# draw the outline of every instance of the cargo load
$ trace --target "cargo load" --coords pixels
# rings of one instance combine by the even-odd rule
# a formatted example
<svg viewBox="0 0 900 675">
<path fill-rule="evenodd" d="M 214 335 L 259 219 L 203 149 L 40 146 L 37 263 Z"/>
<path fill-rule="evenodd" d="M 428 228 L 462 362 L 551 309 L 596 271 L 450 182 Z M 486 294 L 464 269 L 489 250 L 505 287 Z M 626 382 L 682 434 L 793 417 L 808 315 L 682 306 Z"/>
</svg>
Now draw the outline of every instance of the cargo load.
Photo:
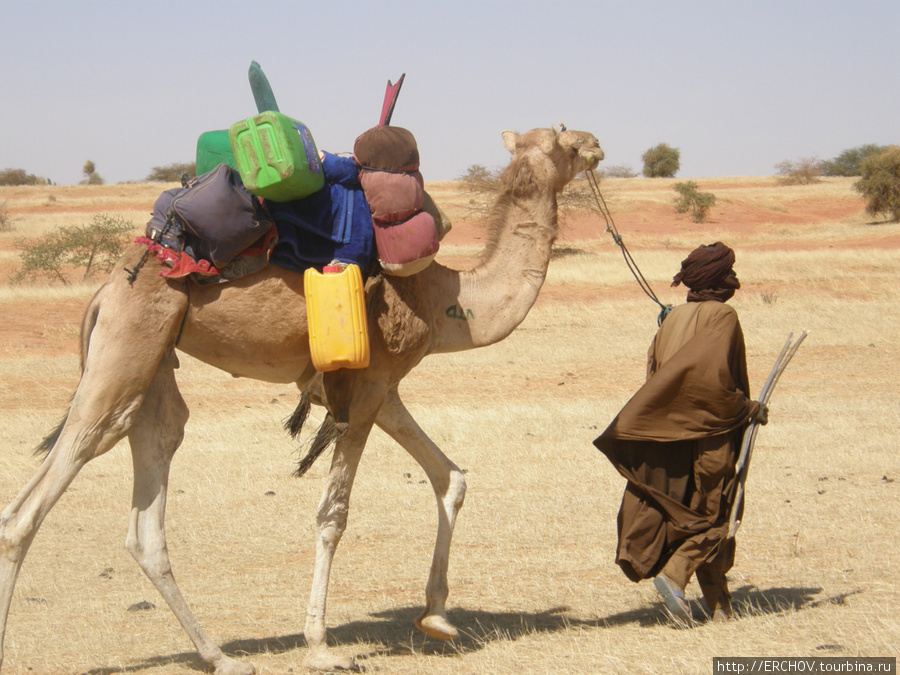
<svg viewBox="0 0 900 675">
<path fill-rule="evenodd" d="M 416 141 L 412 133 L 404 128 L 391 126 L 376 126 L 359 136 L 354 145 L 354 156 L 360 167 L 360 182 L 372 213 L 376 247 L 383 272 L 395 276 L 409 276 L 426 268 L 433 260 L 439 248 L 438 228 L 434 216 L 425 209 L 424 181 L 419 169 L 419 155 Z"/>
<path fill-rule="evenodd" d="M 229 128 L 229 139 L 237 167 L 244 185 L 250 192 L 271 201 L 286 202 L 301 199 L 321 189 L 325 181 L 318 151 L 309 129 L 300 122 L 276 111 L 265 111 L 253 117 L 237 122 Z"/>
</svg>

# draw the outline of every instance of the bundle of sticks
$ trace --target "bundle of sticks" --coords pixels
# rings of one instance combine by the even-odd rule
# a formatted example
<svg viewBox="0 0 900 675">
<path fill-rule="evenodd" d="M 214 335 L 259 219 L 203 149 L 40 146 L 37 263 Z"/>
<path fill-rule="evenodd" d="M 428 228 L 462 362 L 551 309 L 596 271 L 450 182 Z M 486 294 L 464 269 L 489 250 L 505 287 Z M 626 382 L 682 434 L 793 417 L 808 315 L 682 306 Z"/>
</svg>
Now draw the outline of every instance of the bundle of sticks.
<svg viewBox="0 0 900 675">
<path fill-rule="evenodd" d="M 733 538 L 741 523 L 737 518 L 744 498 L 744 489 L 750 460 L 757 432 L 760 425 L 757 421 L 751 421 L 744 433 L 741 450 L 736 465 L 737 485 L 736 492 L 730 515 L 728 537 Z M 760 394 L 759 400 L 763 405 L 767 406 L 776 383 L 803 341 L 809 333 L 805 329 L 793 344 L 793 332 L 789 335 Z"/>
</svg>

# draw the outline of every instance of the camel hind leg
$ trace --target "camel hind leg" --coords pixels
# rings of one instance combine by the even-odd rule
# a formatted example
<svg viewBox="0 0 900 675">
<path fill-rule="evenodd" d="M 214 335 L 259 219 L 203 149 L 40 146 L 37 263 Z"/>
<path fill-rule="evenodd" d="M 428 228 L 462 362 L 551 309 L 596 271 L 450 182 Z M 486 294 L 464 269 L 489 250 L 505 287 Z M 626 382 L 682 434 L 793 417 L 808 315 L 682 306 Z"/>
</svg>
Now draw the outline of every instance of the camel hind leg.
<svg viewBox="0 0 900 675">
<path fill-rule="evenodd" d="M 131 287 L 125 279 L 114 276 L 93 299 L 89 311 L 96 319 L 90 323 L 91 331 L 83 335 L 83 372 L 66 419 L 45 459 L 27 484 L 0 515 L 0 665 L 3 658 L 2 643 L 15 585 L 24 558 L 45 517 L 87 462 L 111 449 L 125 435 L 141 405 L 163 355 L 174 340 L 186 302 L 184 294 L 168 287 L 164 280 L 148 272 Z"/>
<path fill-rule="evenodd" d="M 324 671 L 356 669 L 353 658 L 336 655 L 328 648 L 325 615 L 328 588 L 334 555 L 347 525 L 350 495 L 363 450 L 385 392 L 382 384 L 365 370 L 342 370 L 324 375 L 323 386 L 328 408 L 334 419 L 337 435 L 331 465 L 322 497 L 317 510 L 316 525 L 317 532 L 315 566 L 304 631 L 309 651 L 303 663 L 307 668 Z"/>
<path fill-rule="evenodd" d="M 201 658 L 214 668 L 216 675 L 252 675 L 256 669 L 225 656 L 217 645 L 205 634 L 181 593 L 173 575 L 168 554 L 164 525 L 168 478 L 171 461 L 182 440 L 184 427 L 188 418 L 188 409 L 178 390 L 173 371 L 177 364 L 176 356 L 171 351 L 165 358 L 158 371 L 129 432 L 134 470 L 134 488 L 126 547 L 165 600 L 198 650 Z"/>
</svg>

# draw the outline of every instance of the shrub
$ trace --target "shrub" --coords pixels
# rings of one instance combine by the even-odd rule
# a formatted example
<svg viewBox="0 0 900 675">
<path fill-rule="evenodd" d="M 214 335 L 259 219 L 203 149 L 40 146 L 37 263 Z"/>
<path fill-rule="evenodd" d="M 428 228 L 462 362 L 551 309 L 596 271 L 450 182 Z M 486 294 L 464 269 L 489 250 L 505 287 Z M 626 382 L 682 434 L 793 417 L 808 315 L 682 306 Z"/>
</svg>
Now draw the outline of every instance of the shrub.
<svg viewBox="0 0 900 675">
<path fill-rule="evenodd" d="M 643 167 L 643 176 L 653 178 L 659 177 L 668 178 L 674 177 L 680 168 L 680 151 L 665 144 L 661 143 L 649 149 L 642 155 Z"/>
<path fill-rule="evenodd" d="M 637 176 L 637 174 L 632 167 L 624 164 L 609 166 L 597 171 L 599 175 L 604 178 L 633 178 Z"/>
<path fill-rule="evenodd" d="M 469 192 L 480 193 L 494 193 L 498 191 L 500 186 L 500 170 L 489 170 L 484 166 L 479 164 L 475 164 L 468 167 L 466 174 L 459 178 L 462 184 L 463 189 Z"/>
<path fill-rule="evenodd" d="M 72 268 L 85 268 L 81 280 L 85 280 L 95 271 L 109 272 L 120 255 L 133 230 L 133 225 L 121 217 L 100 214 L 93 217 L 89 225 L 61 227 L 34 241 L 21 241 L 16 244 L 21 251 L 22 266 L 12 278 L 12 283 L 19 283 L 27 279 L 45 278 L 61 282 L 67 286 L 70 282 L 66 272 Z"/>
<path fill-rule="evenodd" d="M 863 161 L 871 156 L 879 154 L 887 150 L 889 146 L 884 146 L 873 144 L 869 144 L 845 150 L 837 157 L 831 160 L 821 162 L 822 174 L 826 176 L 840 176 L 849 177 L 861 175 L 861 166 Z"/>
<path fill-rule="evenodd" d="M 695 222 L 704 222 L 710 208 L 715 205 L 716 198 L 714 194 L 709 192 L 699 192 L 697 183 L 693 181 L 679 182 L 674 186 L 674 190 L 680 195 L 676 200 L 676 213 L 691 213 L 692 220 Z"/>
<path fill-rule="evenodd" d="M 15 218 L 9 214 L 7 204 L 5 201 L 0 206 L 0 232 L 8 232 L 14 229 Z"/>
<path fill-rule="evenodd" d="M 45 179 L 28 173 L 22 169 L 15 169 L 9 168 L 0 170 L 0 185 L 7 186 L 38 185 L 50 182 Z"/>
<path fill-rule="evenodd" d="M 880 154 L 870 156 L 861 163 L 861 179 L 854 184 L 854 189 L 862 195 L 867 200 L 866 211 L 872 215 L 885 214 L 890 214 L 893 221 L 900 221 L 900 146 L 890 146 Z"/>
<path fill-rule="evenodd" d="M 196 174 L 196 162 L 177 162 L 159 167 L 153 167 L 150 173 L 145 180 L 149 182 L 180 182 L 184 173 L 193 178 Z"/>
<path fill-rule="evenodd" d="M 816 158 L 810 157 L 800 159 L 795 161 L 786 160 L 775 165 L 779 179 L 779 183 L 787 185 L 810 184 L 820 182 L 820 177 L 822 174 L 822 163 Z"/>
</svg>

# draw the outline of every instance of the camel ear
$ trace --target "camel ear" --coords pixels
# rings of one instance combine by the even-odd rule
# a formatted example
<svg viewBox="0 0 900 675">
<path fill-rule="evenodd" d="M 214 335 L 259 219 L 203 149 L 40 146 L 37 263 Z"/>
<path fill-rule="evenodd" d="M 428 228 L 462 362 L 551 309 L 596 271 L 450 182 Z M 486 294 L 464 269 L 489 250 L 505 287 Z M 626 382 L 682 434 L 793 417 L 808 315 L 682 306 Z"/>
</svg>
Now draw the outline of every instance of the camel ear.
<svg viewBox="0 0 900 675">
<path fill-rule="evenodd" d="M 542 150 L 545 154 L 549 155 L 553 152 L 554 148 L 558 143 L 558 131 L 552 124 L 549 130 L 551 132 L 549 137 L 546 137 L 542 145 Z"/>
<path fill-rule="evenodd" d="M 504 145 L 509 152 L 514 155 L 516 150 L 516 143 L 518 136 L 514 131 L 507 130 L 502 132 L 502 137 Z"/>
</svg>

